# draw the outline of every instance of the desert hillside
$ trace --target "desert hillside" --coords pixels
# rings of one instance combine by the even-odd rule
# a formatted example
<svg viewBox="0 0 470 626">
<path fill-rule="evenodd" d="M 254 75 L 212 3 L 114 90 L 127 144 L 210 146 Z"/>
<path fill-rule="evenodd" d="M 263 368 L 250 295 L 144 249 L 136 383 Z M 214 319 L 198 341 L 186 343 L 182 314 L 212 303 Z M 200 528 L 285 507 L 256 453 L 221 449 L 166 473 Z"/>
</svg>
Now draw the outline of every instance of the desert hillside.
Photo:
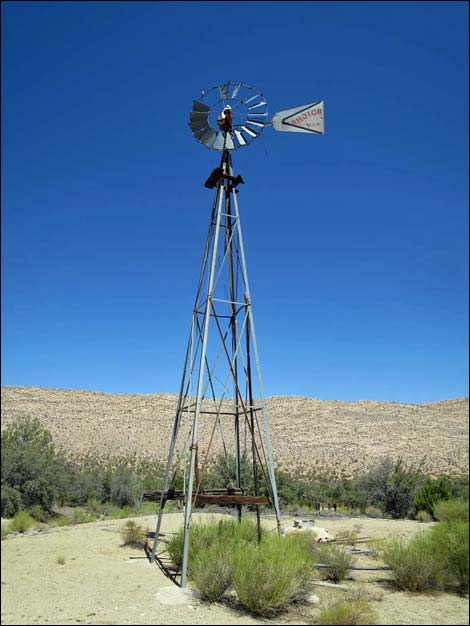
<svg viewBox="0 0 470 626">
<path fill-rule="evenodd" d="M 372 460 L 389 454 L 423 464 L 423 469 L 432 473 L 462 474 L 468 472 L 468 397 L 420 405 L 366 401 L 350 402 L 321 400 L 303 397 L 277 396 L 266 399 L 276 465 L 302 470 L 312 468 L 322 471 L 329 469 L 348 475 L 363 467 Z M 166 458 L 175 414 L 176 396 L 171 394 L 121 394 L 29 387 L 2 387 L 2 427 L 23 415 L 37 416 L 51 432 L 56 443 L 74 453 L 93 451 L 99 453 L 124 454 L 136 452 L 141 455 Z M 211 430 L 212 424 L 202 423 L 202 435 Z"/>
</svg>

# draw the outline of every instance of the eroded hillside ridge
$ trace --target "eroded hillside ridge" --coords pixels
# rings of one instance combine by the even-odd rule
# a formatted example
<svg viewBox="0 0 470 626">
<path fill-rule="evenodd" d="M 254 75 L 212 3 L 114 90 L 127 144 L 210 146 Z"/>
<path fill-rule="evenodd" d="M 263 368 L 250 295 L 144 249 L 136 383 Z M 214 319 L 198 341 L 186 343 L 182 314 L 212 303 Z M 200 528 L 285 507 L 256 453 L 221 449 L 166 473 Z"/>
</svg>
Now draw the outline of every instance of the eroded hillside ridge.
<svg viewBox="0 0 470 626">
<path fill-rule="evenodd" d="M 417 405 L 391 402 L 359 401 L 355 402 L 329 401 L 305 397 L 275 396 L 266 400 L 275 465 L 302 472 L 311 469 L 324 473 L 331 470 L 337 475 L 350 476 L 377 458 L 390 455 L 421 464 L 423 470 L 433 474 L 446 473 L 456 475 L 468 472 L 468 422 L 469 398 L 461 398 Z M 173 394 L 120 394 L 35 387 L 2 387 L 1 396 L 2 427 L 23 415 L 35 416 L 49 429 L 56 443 L 74 454 L 89 453 L 118 455 L 136 453 L 142 456 L 166 459 L 175 413 L 177 396 Z M 201 441 L 211 432 L 212 422 L 201 420 Z M 216 445 L 212 452 L 218 453 L 222 446 Z"/>
</svg>

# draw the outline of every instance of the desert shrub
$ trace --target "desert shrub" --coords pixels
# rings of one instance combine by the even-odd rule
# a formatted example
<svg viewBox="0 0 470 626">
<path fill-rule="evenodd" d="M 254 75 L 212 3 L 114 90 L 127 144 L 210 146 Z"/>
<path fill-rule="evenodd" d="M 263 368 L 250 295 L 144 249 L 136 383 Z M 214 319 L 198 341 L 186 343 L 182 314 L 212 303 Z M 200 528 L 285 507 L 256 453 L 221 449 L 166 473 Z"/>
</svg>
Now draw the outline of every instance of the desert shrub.
<svg viewBox="0 0 470 626">
<path fill-rule="evenodd" d="M 353 556 L 339 546 L 332 544 L 324 544 L 322 545 L 318 544 L 318 560 L 323 564 L 328 565 L 328 567 L 320 569 L 320 574 L 323 579 L 332 581 L 337 583 L 342 581 L 347 577 L 354 562 Z"/>
<path fill-rule="evenodd" d="M 141 548 L 145 545 L 146 533 L 142 527 L 132 520 L 128 520 L 121 528 L 121 536 L 123 541 L 123 545 L 137 548 Z"/>
<path fill-rule="evenodd" d="M 27 512 L 38 522 L 44 524 L 48 523 L 51 519 L 51 515 L 49 512 L 45 511 L 39 505 L 35 505 L 30 507 Z"/>
<path fill-rule="evenodd" d="M 93 516 L 80 509 L 76 509 L 73 511 L 72 520 L 71 524 L 81 524 L 95 522 L 96 518 Z"/>
<path fill-rule="evenodd" d="M 375 506 L 371 505 L 369 505 L 364 511 L 367 516 L 373 518 L 381 518 L 383 514 L 381 509 Z"/>
<path fill-rule="evenodd" d="M 6 524 L 1 526 L 1 539 L 2 541 L 12 532 L 8 525 L 7 526 Z"/>
<path fill-rule="evenodd" d="M 425 480 L 415 496 L 415 511 L 423 510 L 426 511 L 433 516 L 433 510 L 436 504 L 442 500 L 464 500 L 468 501 L 469 497 L 468 481 L 468 477 L 452 477 L 444 475 L 436 478 L 428 476 Z"/>
<path fill-rule="evenodd" d="M 57 564 L 61 565 L 65 565 L 66 559 L 65 560 L 65 555 L 62 553 L 58 553 L 56 557 L 56 560 Z"/>
<path fill-rule="evenodd" d="M 37 505 L 46 511 L 50 511 L 55 503 L 63 501 L 67 487 L 67 477 L 66 466 L 63 456 L 55 451 L 50 433 L 42 427 L 38 419 L 25 417 L 7 426 L 1 433 L 1 476 L 2 490 L 5 484 L 21 493 L 21 505 L 26 508 Z"/>
<path fill-rule="evenodd" d="M 449 500 L 442 500 L 436 503 L 433 508 L 433 515 L 438 521 L 447 522 L 469 522 L 469 502 L 455 499 L 451 499 Z"/>
<path fill-rule="evenodd" d="M 107 495 L 105 483 L 107 477 L 106 464 L 108 460 L 99 461 L 90 455 L 70 461 L 68 465 L 69 481 L 69 485 L 67 493 L 67 501 L 72 505 L 84 505 L 89 501 L 103 502 Z"/>
<path fill-rule="evenodd" d="M 398 538 L 392 538 L 384 542 L 382 555 L 383 561 L 392 569 L 396 585 L 402 589 L 414 592 L 422 592 L 441 589 L 445 586 L 446 574 L 444 561 L 436 548 L 436 543 L 428 530 L 416 535 L 408 541 Z"/>
<path fill-rule="evenodd" d="M 248 518 L 243 518 L 241 523 L 236 520 L 232 519 L 212 521 L 206 524 L 193 524 L 190 529 L 189 552 L 188 562 L 192 561 L 198 553 L 206 550 L 211 546 L 215 544 L 222 544 L 229 553 L 235 545 L 256 544 L 258 539 L 256 522 Z M 180 568 L 182 564 L 184 531 L 182 527 L 179 531 L 172 536 L 168 543 L 168 551 L 172 560 L 176 567 Z M 266 533 L 262 529 L 262 537 Z"/>
<path fill-rule="evenodd" d="M 368 503 L 377 506 L 385 513 L 390 514 L 392 518 L 404 518 L 414 509 L 415 495 L 423 481 L 423 477 L 419 470 L 411 466 L 407 466 L 401 458 L 395 461 L 390 456 L 377 461 L 368 471 L 357 476 L 354 482 L 354 486 L 357 491 L 366 495 Z"/>
<path fill-rule="evenodd" d="M 441 500 L 446 500 L 452 497 L 450 480 L 446 475 L 438 478 L 433 478 L 428 476 L 421 487 L 415 495 L 415 511 L 426 511 L 429 515 L 433 516 L 433 509 L 436 503 Z"/>
<path fill-rule="evenodd" d="M 468 593 L 469 581 L 469 522 L 465 522 L 439 523 L 431 529 L 430 534 L 434 547 L 436 558 L 444 564 L 445 572 L 444 587 L 449 590 L 455 590 L 461 593 Z"/>
<path fill-rule="evenodd" d="M 184 534 L 183 529 L 179 529 L 167 542 L 167 550 L 169 554 L 171 560 L 176 568 L 180 569 L 182 565 L 183 557 L 183 552 Z"/>
<path fill-rule="evenodd" d="M 72 525 L 73 521 L 70 517 L 61 515 L 61 516 L 56 517 L 52 518 L 49 522 L 49 526 L 52 527 L 62 527 Z"/>
<path fill-rule="evenodd" d="M 307 593 L 310 587 L 313 570 L 313 557 L 311 552 L 305 550 L 305 543 L 298 539 L 298 535 L 288 535 L 281 540 L 275 535 L 269 535 L 265 536 L 259 545 L 247 544 L 238 546 L 237 551 L 233 553 L 232 561 L 233 565 L 233 583 L 240 602 L 246 609 L 258 615 L 268 616 L 285 608 L 290 603 L 300 599 Z"/>
<path fill-rule="evenodd" d="M 415 517 L 417 521 L 424 523 L 432 522 L 433 521 L 433 517 L 427 511 L 421 510 L 416 513 Z"/>
<path fill-rule="evenodd" d="M 31 528 L 36 525 L 36 521 L 25 511 L 18 511 L 15 515 L 9 524 L 9 529 L 14 532 L 24 533 Z"/>
<path fill-rule="evenodd" d="M 232 581 L 232 572 L 231 553 L 227 551 L 226 547 L 220 543 L 216 543 L 204 550 L 201 550 L 196 553 L 189 565 L 188 572 L 200 597 L 209 602 L 216 602 L 221 600 L 224 594 L 230 586 Z"/>
<path fill-rule="evenodd" d="M 362 625 L 372 625 L 378 623 L 378 617 L 377 613 L 366 600 L 350 600 L 340 600 L 321 610 L 318 623 L 325 626 L 334 625 L 345 625 L 349 626 Z"/>
<path fill-rule="evenodd" d="M 2 484 L 1 489 L 1 516 L 7 518 L 12 518 L 22 507 L 22 501 L 20 492 L 16 489 L 6 484 Z"/>
<path fill-rule="evenodd" d="M 97 517 L 103 514 L 104 509 L 103 505 L 101 501 L 95 497 L 92 497 L 87 500 L 85 507 L 86 512 Z"/>
<path fill-rule="evenodd" d="M 125 506 L 135 506 L 141 501 L 142 495 L 142 488 L 140 480 L 132 470 L 125 466 L 118 466 L 112 473 L 109 479 L 109 500 L 116 505 L 121 508 Z"/>
</svg>

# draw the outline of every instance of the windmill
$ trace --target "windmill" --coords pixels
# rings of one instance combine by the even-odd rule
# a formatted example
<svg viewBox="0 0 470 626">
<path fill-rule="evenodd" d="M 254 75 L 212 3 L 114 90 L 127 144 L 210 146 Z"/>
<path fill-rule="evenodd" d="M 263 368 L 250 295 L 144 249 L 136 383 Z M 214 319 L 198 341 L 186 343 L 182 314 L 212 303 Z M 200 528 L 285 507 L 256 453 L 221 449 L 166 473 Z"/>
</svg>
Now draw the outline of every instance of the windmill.
<svg viewBox="0 0 470 626">
<path fill-rule="evenodd" d="M 323 102 L 319 101 L 276 113 L 269 123 L 267 103 L 262 93 L 243 83 L 226 82 L 201 93 L 199 100 L 194 100 L 189 122 L 190 130 L 197 141 L 207 148 L 221 152 L 220 162 L 205 182 L 205 187 L 214 190 L 209 226 L 198 283 L 182 377 L 162 489 L 145 493 L 144 498 L 159 501 L 158 519 L 150 559 L 154 562 L 161 533 L 162 515 L 167 500 L 178 500 L 184 503 L 184 539 L 181 584 L 185 588 L 187 578 L 189 535 L 192 509 L 198 504 L 213 504 L 236 507 L 239 520 L 245 507 L 254 508 L 260 537 L 260 506 L 270 506 L 274 511 L 280 532 L 280 515 L 266 407 L 264 397 L 238 203 L 239 185 L 245 183 L 240 175 L 234 176 L 231 154 L 237 149 L 246 147 L 259 136 L 265 127 L 272 126 L 279 131 L 324 134 Z M 225 484 L 215 486 L 204 484 L 211 453 L 219 451 L 226 463 Z"/>
</svg>

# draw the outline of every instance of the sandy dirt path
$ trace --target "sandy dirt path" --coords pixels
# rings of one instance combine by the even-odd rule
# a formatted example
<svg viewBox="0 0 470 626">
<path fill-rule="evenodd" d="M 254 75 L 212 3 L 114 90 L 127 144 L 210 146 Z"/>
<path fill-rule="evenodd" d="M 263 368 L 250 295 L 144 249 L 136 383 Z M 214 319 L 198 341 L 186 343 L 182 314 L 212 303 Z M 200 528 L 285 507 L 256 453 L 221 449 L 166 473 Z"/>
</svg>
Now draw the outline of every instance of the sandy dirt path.
<svg viewBox="0 0 470 626">
<path fill-rule="evenodd" d="M 121 546 L 120 528 L 125 521 L 117 520 L 54 529 L 50 531 L 9 537 L 2 542 L 2 624 L 243 624 L 281 623 L 304 624 L 310 620 L 296 613 L 269 620 L 259 620 L 241 611 L 219 604 L 210 606 L 196 602 L 185 606 L 172 606 L 161 603 L 156 597 L 156 593 L 172 584 L 156 566 L 149 564 L 142 552 Z M 468 599 L 449 594 L 423 596 L 392 591 L 387 584 L 388 572 L 354 572 L 354 579 L 368 581 L 368 585 L 383 592 L 383 600 L 373 604 L 379 612 L 381 624 L 468 624 Z M 397 533 L 407 537 L 423 528 L 418 522 L 363 519 L 317 520 L 316 524 L 334 533 L 340 529 L 347 530 L 358 524 L 362 527 L 359 534 L 378 538 Z M 182 514 L 166 514 L 162 531 L 172 532 L 182 524 Z M 135 520 L 150 530 L 155 529 L 155 516 Z M 221 516 L 196 513 L 194 520 L 200 520 Z M 321 599 L 332 591 L 319 587 L 315 589 Z M 58 564 L 56 557 L 61 554 L 65 557 L 65 565 Z M 266 519 L 265 526 L 274 527 L 274 520 Z M 289 518 L 285 518 L 282 525 L 289 525 Z"/>
</svg>

